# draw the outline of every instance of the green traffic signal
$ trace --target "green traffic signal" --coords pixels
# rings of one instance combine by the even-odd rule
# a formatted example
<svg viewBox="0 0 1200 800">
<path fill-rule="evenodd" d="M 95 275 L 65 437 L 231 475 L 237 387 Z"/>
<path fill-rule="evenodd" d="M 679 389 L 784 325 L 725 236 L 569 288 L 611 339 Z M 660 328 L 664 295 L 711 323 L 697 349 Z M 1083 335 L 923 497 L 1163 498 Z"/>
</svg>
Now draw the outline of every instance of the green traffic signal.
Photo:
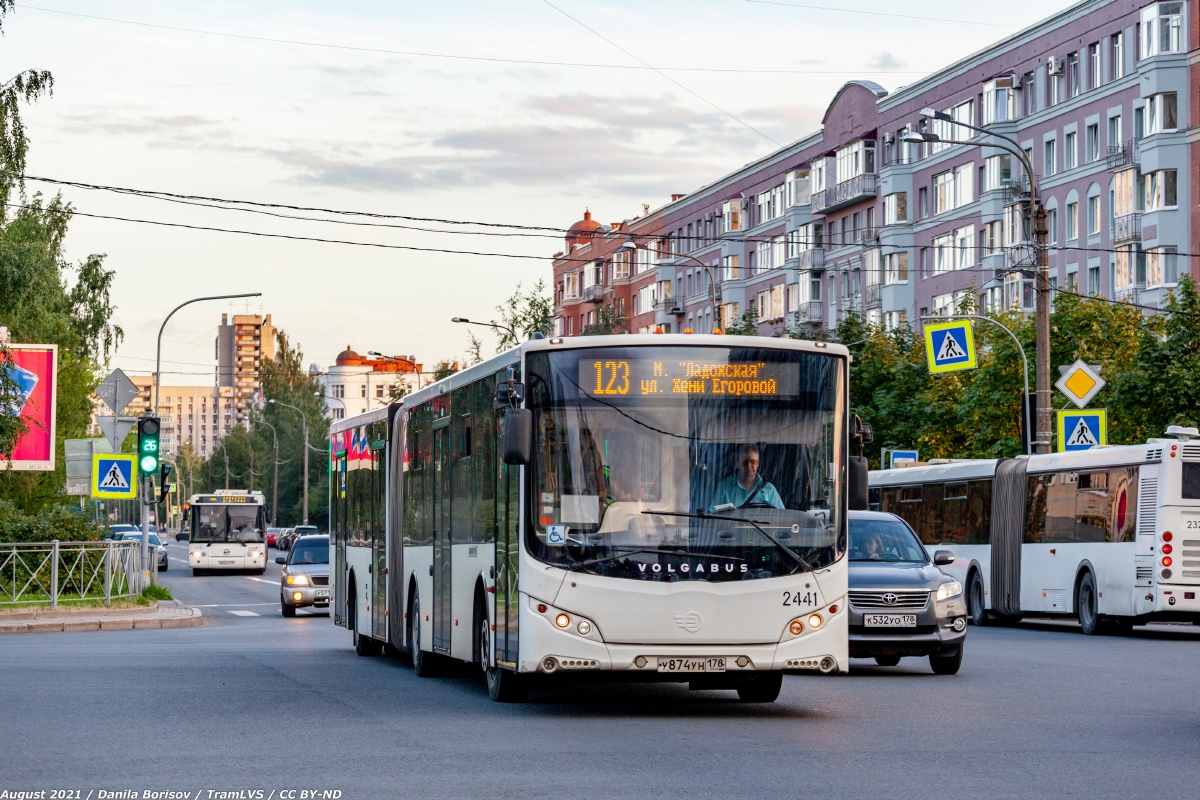
<svg viewBox="0 0 1200 800">
<path fill-rule="evenodd" d="M 159 444 L 160 422 L 157 417 L 142 417 L 138 423 L 138 445 L 139 471 L 143 474 L 151 474 L 159 470 Z"/>
</svg>

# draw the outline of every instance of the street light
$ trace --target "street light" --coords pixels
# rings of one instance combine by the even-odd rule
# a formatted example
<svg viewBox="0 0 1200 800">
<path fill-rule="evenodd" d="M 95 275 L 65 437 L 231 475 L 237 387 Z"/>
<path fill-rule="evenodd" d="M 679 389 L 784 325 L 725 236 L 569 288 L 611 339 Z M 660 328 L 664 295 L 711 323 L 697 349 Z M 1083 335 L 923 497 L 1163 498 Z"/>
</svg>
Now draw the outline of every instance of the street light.
<svg viewBox="0 0 1200 800">
<path fill-rule="evenodd" d="M 502 330 L 508 333 L 516 342 L 520 341 L 518 336 L 512 328 L 496 323 L 478 322 L 470 320 L 466 318 L 456 316 L 451 318 L 451 323 L 470 324 L 480 326 L 490 327 L 497 330 Z"/>
<path fill-rule="evenodd" d="M 991 147 L 1003 150 L 1016 156 L 1029 176 L 1032 230 L 1037 257 L 1035 322 L 1036 330 L 1036 349 L 1035 356 L 1037 411 L 1037 438 L 1035 442 L 1039 453 L 1050 452 L 1051 426 L 1050 339 L 1049 304 L 1049 265 L 1047 243 L 1046 211 L 1038 199 L 1036 176 L 1031 162 L 1017 140 L 955 119 L 949 114 L 925 107 L 920 113 L 924 117 L 947 122 L 1003 140 L 1010 146 L 988 142 L 971 142 L 946 139 L 932 133 L 911 132 L 902 137 L 904 143 L 938 142 L 976 147 Z"/>
<path fill-rule="evenodd" d="M 1008 327 L 989 317 L 972 314 L 957 314 L 953 315 L 930 315 L 919 317 L 923 322 L 928 320 L 932 321 L 950 319 L 964 319 L 977 320 L 990 323 L 1004 330 L 1015 343 L 1021 355 L 1023 364 L 1025 423 L 1024 427 L 1027 454 L 1032 454 L 1031 425 L 1031 417 L 1029 405 L 1029 395 L 1028 364 L 1026 354 L 1022 345 L 1015 335 Z"/>
<path fill-rule="evenodd" d="M 711 266 L 698 258 L 687 254 L 675 254 L 673 258 L 691 260 L 705 269 L 708 275 L 710 287 L 713 298 L 716 323 L 712 334 L 722 334 L 722 296 L 719 282 L 715 278 Z M 629 252 L 637 249 L 637 244 L 631 239 L 625 241 L 616 252 Z"/>
<path fill-rule="evenodd" d="M 303 411 L 297 407 L 272 398 L 267 401 L 272 404 L 277 404 L 291 409 L 297 411 L 301 416 L 303 436 L 305 446 L 304 450 L 303 469 L 303 509 L 302 516 L 304 525 L 308 525 L 308 496 L 309 474 L 309 458 L 308 451 L 310 446 L 308 442 L 307 425 L 306 417 Z"/>
</svg>

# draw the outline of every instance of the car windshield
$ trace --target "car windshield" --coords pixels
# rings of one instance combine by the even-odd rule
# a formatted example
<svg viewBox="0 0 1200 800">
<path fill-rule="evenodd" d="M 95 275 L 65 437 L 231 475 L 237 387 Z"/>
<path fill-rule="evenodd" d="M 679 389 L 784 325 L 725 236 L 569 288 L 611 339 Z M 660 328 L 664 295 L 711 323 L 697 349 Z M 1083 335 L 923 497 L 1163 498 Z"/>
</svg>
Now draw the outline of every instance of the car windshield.
<svg viewBox="0 0 1200 800">
<path fill-rule="evenodd" d="M 929 559 L 919 540 L 903 521 L 891 519 L 861 519 L 852 517 L 849 522 L 849 561 L 876 561 L 918 563 L 927 564 Z"/>
<path fill-rule="evenodd" d="M 248 543 L 264 541 L 264 515 L 262 506 L 254 503 L 244 505 L 201 505 L 193 506 L 192 541 L 202 542 L 223 541 Z"/>
<path fill-rule="evenodd" d="M 611 576 L 655 580 L 740 580 L 791 574 L 803 563 L 816 570 L 835 561 L 844 548 L 842 513 L 835 487 L 840 486 L 845 436 L 843 362 L 839 357 L 786 349 L 738 347 L 631 347 L 533 353 L 529 355 L 527 401 L 534 414 L 533 502 L 536 512 L 527 545 L 536 558 L 562 567 Z"/>
<path fill-rule="evenodd" d="M 329 564 L 329 544 L 327 538 L 323 538 L 310 540 L 298 539 L 290 553 L 288 565 Z"/>
</svg>

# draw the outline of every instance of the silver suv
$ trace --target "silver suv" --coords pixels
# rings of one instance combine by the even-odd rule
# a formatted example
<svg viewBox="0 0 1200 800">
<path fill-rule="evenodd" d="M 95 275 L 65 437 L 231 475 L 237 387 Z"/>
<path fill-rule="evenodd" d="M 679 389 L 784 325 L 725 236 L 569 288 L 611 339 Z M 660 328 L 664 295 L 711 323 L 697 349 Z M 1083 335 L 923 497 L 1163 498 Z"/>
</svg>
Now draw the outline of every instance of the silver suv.
<svg viewBox="0 0 1200 800">
<path fill-rule="evenodd" d="M 281 556 L 276 558 L 276 562 L 285 566 L 281 571 L 281 612 L 284 617 L 295 616 L 297 608 L 311 606 L 327 609 L 330 601 L 329 568 L 329 537 L 325 535 L 309 535 L 296 538 L 286 558 Z"/>
<path fill-rule="evenodd" d="M 961 665 L 966 634 L 966 604 L 961 583 L 938 569 L 939 565 L 953 563 L 953 553 L 938 550 L 931 561 L 920 540 L 904 520 L 890 513 L 851 510 L 849 517 L 849 652 L 850 658 L 873 658 L 881 666 L 896 666 L 902 657 L 928 657 L 933 672 L 944 675 L 957 673 Z"/>
</svg>

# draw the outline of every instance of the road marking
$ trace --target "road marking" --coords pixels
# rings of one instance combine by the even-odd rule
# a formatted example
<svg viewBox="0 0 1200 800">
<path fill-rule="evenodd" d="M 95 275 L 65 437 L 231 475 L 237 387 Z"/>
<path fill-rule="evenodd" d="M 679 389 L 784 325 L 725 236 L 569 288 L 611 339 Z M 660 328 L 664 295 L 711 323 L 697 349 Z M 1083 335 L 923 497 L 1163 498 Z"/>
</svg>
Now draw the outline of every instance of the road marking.
<svg viewBox="0 0 1200 800">
<path fill-rule="evenodd" d="M 197 605 L 194 607 L 207 608 L 239 608 L 257 606 L 274 606 L 279 604 L 275 602 L 271 602 L 267 603 L 256 603 L 234 604 L 209 604 Z"/>
<path fill-rule="evenodd" d="M 255 612 L 242 610 L 235 610 L 228 613 L 238 616 L 246 617 L 261 616 Z"/>
<path fill-rule="evenodd" d="M 189 561 L 182 559 L 171 558 L 170 560 L 176 561 L 176 563 L 180 563 L 186 565 L 190 563 Z"/>
<path fill-rule="evenodd" d="M 270 580 L 256 577 L 248 576 L 243 576 L 251 580 L 270 584 L 277 585 L 277 581 Z"/>
</svg>

